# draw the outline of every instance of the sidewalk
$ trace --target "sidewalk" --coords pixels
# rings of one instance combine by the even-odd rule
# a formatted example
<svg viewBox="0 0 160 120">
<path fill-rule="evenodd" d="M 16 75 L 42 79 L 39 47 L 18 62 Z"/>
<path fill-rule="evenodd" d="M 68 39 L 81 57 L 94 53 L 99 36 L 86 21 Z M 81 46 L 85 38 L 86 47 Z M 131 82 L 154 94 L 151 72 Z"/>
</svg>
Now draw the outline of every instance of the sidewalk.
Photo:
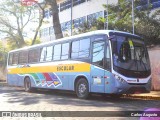
<svg viewBox="0 0 160 120">
<path fill-rule="evenodd" d="M 123 95 L 124 98 L 131 98 L 136 99 L 134 98 L 139 99 L 153 100 L 160 100 L 160 91 L 152 91 L 149 93 L 135 94 Z M 0 86 L 7 86 L 9 85 L 5 82 L 7 81 L 1 81 L 0 79 Z"/>
</svg>

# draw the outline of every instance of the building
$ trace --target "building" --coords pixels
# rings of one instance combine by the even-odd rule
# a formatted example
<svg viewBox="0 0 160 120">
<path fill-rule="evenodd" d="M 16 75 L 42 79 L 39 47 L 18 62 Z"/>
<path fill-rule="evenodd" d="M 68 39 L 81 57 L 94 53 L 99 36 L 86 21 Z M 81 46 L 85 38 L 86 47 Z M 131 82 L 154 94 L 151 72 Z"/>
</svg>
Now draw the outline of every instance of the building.
<svg viewBox="0 0 160 120">
<path fill-rule="evenodd" d="M 135 8 L 138 10 L 144 10 L 148 9 L 149 6 L 152 10 L 159 8 L 160 8 L 160 0 L 140 0 L 139 3 L 139 5 Z"/>
<path fill-rule="evenodd" d="M 59 17 L 62 30 L 63 34 L 66 35 L 71 35 L 71 17 L 72 19 L 72 26 L 74 26 L 74 28 L 78 28 L 80 25 L 86 21 L 88 21 L 92 19 L 90 18 L 95 18 L 104 17 L 106 13 L 105 10 L 106 9 L 102 6 L 105 4 L 107 4 L 107 0 L 73 0 L 73 4 L 72 11 L 71 13 L 71 8 L 72 0 L 57 0 L 58 7 L 59 11 Z M 48 6 L 45 11 L 45 22 L 42 26 L 40 32 L 40 37 L 42 41 L 43 42 L 50 41 L 55 39 L 54 32 L 52 25 L 52 17 L 50 8 Z M 118 2 L 118 0 L 108 0 L 108 4 L 114 4 Z"/>
</svg>

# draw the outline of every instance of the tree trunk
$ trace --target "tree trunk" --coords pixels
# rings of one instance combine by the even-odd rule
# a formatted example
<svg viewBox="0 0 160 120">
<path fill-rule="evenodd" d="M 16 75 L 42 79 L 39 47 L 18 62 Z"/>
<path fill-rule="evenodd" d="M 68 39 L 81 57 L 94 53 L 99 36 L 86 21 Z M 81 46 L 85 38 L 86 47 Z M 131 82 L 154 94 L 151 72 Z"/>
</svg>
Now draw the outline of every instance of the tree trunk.
<svg viewBox="0 0 160 120">
<path fill-rule="evenodd" d="M 46 3 L 44 7 L 43 7 L 39 4 L 37 4 L 42 11 L 42 17 L 40 17 L 39 25 L 38 26 L 36 30 L 36 32 L 32 41 L 32 45 L 34 45 L 39 31 L 41 26 L 42 26 L 43 20 L 45 16 L 45 12 L 44 8 L 46 7 Z"/>
<path fill-rule="evenodd" d="M 18 42 L 20 43 L 18 43 L 20 47 L 24 47 L 26 44 L 23 37 L 22 31 L 19 29 L 18 30 Z"/>
<path fill-rule="evenodd" d="M 52 14 L 53 22 L 53 26 L 55 37 L 56 39 L 63 38 L 63 36 L 60 23 L 59 18 L 59 13 L 56 0 L 45 0 L 47 1 L 49 5 L 51 5 Z"/>
</svg>

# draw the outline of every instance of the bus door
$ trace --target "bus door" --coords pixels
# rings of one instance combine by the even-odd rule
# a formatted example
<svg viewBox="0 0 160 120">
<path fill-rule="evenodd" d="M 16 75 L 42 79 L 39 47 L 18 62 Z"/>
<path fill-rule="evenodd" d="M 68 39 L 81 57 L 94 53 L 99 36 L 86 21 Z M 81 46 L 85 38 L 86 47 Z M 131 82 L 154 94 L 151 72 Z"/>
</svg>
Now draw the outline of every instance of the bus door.
<svg viewBox="0 0 160 120">
<path fill-rule="evenodd" d="M 115 88 L 115 84 L 113 80 L 112 80 L 111 65 L 111 55 L 110 46 L 110 42 L 108 41 L 106 41 L 105 50 L 105 56 L 104 67 L 105 71 L 104 78 L 105 83 L 104 81 L 105 87 L 105 93 L 113 93 L 114 89 L 112 88 Z"/>
<path fill-rule="evenodd" d="M 92 42 L 92 59 L 91 74 L 91 92 L 96 92 L 103 93 L 105 92 L 104 75 L 105 74 L 104 67 L 105 50 L 105 37 L 103 36 L 96 36 Z"/>
</svg>

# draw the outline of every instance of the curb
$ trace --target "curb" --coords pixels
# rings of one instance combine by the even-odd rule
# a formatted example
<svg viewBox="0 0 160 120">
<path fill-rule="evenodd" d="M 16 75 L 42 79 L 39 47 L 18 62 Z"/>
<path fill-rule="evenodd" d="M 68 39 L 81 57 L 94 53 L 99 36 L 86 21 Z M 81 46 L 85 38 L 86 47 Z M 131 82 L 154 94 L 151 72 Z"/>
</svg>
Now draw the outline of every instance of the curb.
<svg viewBox="0 0 160 120">
<path fill-rule="evenodd" d="M 7 82 L 0 82 L 0 86 L 8 86 Z"/>
<path fill-rule="evenodd" d="M 160 100 L 160 96 L 149 96 L 145 95 L 147 96 L 143 95 L 144 96 L 138 95 L 125 95 L 122 97 L 127 98 L 139 99 L 150 100 Z"/>
</svg>

